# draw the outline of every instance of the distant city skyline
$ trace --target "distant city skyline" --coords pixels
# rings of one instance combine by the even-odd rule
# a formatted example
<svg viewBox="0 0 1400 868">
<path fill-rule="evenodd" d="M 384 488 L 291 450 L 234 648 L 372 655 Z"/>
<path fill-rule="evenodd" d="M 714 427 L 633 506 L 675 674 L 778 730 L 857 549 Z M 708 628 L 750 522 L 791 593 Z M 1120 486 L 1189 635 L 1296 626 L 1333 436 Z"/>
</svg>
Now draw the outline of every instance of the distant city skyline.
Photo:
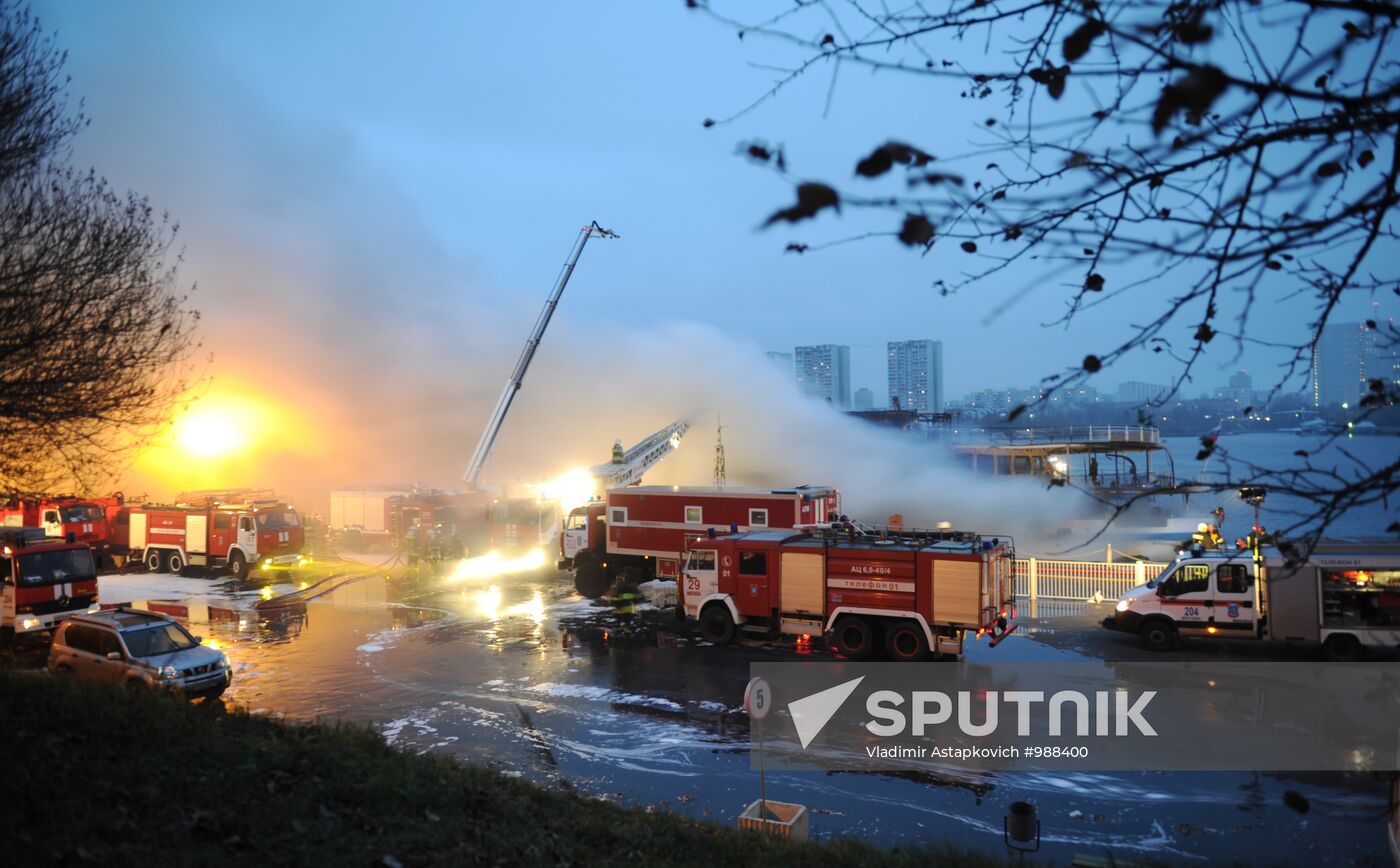
<svg viewBox="0 0 1400 868">
<path fill-rule="evenodd" d="M 900 341 L 886 341 L 882 343 L 841 343 L 847 352 L 851 394 L 862 388 L 871 390 L 873 409 L 889 408 L 889 346 Z M 1243 374 L 1251 384 L 1243 388 L 1252 394 L 1261 396 L 1274 386 L 1272 369 L 1261 377 L 1249 369 L 1238 366 L 1222 367 L 1215 376 L 1208 376 L 1212 371 L 1202 372 L 1179 390 L 1178 397 L 1190 399 L 1224 396 L 1228 393 L 1242 393 L 1238 381 Z M 947 379 L 948 372 L 966 374 L 972 367 L 958 364 L 955 360 L 942 362 L 944 374 L 942 401 L 944 405 L 963 403 L 968 396 L 1001 390 L 1029 394 L 1040 390 L 1039 382 L 1044 373 L 1030 364 L 1026 365 L 1025 378 L 1020 381 L 1001 379 L 963 385 Z M 1359 378 L 1356 400 L 1364 390 L 1366 380 L 1388 374 L 1392 381 L 1400 382 L 1400 348 L 1379 347 L 1375 341 L 1378 331 L 1365 329 L 1360 321 L 1333 325 L 1357 330 L 1361 343 L 1357 348 L 1357 361 L 1370 372 Z M 1119 377 L 1111 369 L 1083 388 L 1111 400 L 1117 400 L 1121 389 L 1134 394 L 1157 394 L 1169 387 L 1179 373 L 1179 367 L 1164 364 L 1160 366 L 1161 379 L 1149 381 L 1130 376 L 1126 368 Z M 1316 391 L 1316 371 L 1310 368 L 1308 378 L 1294 389 L 1283 391 L 1278 397 L 1306 395 L 1312 402 Z M 794 364 L 792 351 L 766 350 L 764 356 L 782 367 Z M 854 408 L 854 396 L 848 406 Z"/>
</svg>

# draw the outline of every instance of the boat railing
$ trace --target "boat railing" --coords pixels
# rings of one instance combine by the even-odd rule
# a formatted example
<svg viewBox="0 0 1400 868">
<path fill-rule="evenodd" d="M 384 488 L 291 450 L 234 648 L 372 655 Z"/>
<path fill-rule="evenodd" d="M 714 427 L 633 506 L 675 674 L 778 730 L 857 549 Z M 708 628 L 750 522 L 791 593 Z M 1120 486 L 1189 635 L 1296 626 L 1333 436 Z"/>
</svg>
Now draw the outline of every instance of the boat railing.
<svg viewBox="0 0 1400 868">
<path fill-rule="evenodd" d="M 982 429 L 989 435 L 1004 439 L 1011 444 L 1042 444 L 1067 442 L 1080 443 L 1126 443 L 1161 444 L 1161 430 L 1151 426 L 1113 425 L 1089 425 L 1083 426 L 1012 427 L 990 427 Z"/>
</svg>

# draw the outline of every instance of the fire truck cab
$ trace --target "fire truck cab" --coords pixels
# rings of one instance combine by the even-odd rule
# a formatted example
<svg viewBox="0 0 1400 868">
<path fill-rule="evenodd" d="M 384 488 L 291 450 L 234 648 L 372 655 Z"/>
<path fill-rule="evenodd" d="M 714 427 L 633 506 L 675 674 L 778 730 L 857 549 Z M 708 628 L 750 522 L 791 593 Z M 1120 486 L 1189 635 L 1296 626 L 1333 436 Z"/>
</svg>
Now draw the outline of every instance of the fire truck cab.
<svg viewBox="0 0 1400 868">
<path fill-rule="evenodd" d="M 764 631 L 770 635 L 827 636 L 844 657 L 854 660 L 868 660 L 882 644 L 892 660 L 920 660 L 932 654 L 961 654 L 965 631 L 990 632 L 995 643 L 1012 630 L 1007 617 L 1014 600 L 1012 583 L 1014 552 L 1010 540 L 950 531 L 913 531 L 891 528 L 882 532 L 859 533 L 827 529 L 797 533 L 776 531 L 714 536 L 691 543 L 682 571 L 679 592 L 686 617 L 698 620 L 702 636 L 718 644 L 728 644 L 740 629 Z"/>
<path fill-rule="evenodd" d="M 51 630 L 66 617 L 81 612 L 96 611 L 98 602 L 96 565 L 91 548 L 81 543 L 69 542 L 48 536 L 46 529 L 38 527 L 0 527 L 0 580 L 3 584 L 3 601 L 0 605 L 0 628 L 10 635 Z"/>
<path fill-rule="evenodd" d="M 303 562 L 304 531 L 298 513 L 283 500 L 270 498 L 236 502 L 209 501 L 203 504 L 147 505 L 131 508 L 129 515 L 129 535 L 131 558 L 142 561 L 151 572 L 181 573 L 187 566 L 219 567 L 226 566 L 235 578 L 246 578 L 252 569 L 294 566 Z"/>
<path fill-rule="evenodd" d="M 12 501 L 0 510 L 0 521 L 7 527 L 41 527 L 47 537 L 86 544 L 93 550 L 99 565 L 113 554 L 112 515 L 122 504 L 122 495 L 119 493 L 106 498 L 86 499 L 70 496 Z"/>
</svg>

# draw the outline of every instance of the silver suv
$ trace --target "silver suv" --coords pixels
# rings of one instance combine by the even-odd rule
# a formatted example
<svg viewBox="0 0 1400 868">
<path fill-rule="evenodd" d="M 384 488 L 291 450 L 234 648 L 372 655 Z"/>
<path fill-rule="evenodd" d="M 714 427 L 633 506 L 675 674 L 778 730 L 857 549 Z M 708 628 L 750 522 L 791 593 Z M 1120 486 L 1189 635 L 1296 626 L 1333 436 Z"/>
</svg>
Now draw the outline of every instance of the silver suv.
<svg viewBox="0 0 1400 868">
<path fill-rule="evenodd" d="M 202 637 L 192 635 L 175 620 L 160 614 L 125 607 L 96 613 L 71 616 L 54 633 L 48 660 L 49 670 L 58 675 L 128 686 L 148 686 L 179 691 L 194 697 L 219 697 L 232 681 L 231 664 L 223 652 L 202 645 Z"/>
</svg>

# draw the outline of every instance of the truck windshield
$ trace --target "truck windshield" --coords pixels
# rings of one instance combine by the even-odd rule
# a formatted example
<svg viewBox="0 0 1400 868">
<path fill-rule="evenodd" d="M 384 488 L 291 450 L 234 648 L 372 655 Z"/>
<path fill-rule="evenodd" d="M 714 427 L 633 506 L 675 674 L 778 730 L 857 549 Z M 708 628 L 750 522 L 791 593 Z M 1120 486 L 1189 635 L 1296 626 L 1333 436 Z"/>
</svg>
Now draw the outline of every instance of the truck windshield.
<svg viewBox="0 0 1400 868">
<path fill-rule="evenodd" d="M 261 512 L 256 514 L 259 530 L 278 530 L 299 527 L 299 519 L 297 513 L 293 510 Z"/>
<path fill-rule="evenodd" d="M 197 645 L 192 636 L 179 625 L 172 623 L 163 623 L 148 627 L 123 632 L 123 637 L 130 652 L 134 657 L 148 657 L 188 649 Z"/>
<path fill-rule="evenodd" d="M 61 518 L 64 523 L 89 522 L 103 521 L 105 517 L 101 507 L 94 505 L 65 506 L 61 511 Z"/>
<path fill-rule="evenodd" d="M 90 549 L 80 548 L 22 554 L 19 559 L 19 580 L 21 585 L 32 586 L 94 579 L 97 573 Z"/>
<path fill-rule="evenodd" d="M 687 553 L 686 560 L 685 569 L 689 571 L 706 571 L 715 569 L 715 552 L 706 550 L 691 551 Z"/>
</svg>

